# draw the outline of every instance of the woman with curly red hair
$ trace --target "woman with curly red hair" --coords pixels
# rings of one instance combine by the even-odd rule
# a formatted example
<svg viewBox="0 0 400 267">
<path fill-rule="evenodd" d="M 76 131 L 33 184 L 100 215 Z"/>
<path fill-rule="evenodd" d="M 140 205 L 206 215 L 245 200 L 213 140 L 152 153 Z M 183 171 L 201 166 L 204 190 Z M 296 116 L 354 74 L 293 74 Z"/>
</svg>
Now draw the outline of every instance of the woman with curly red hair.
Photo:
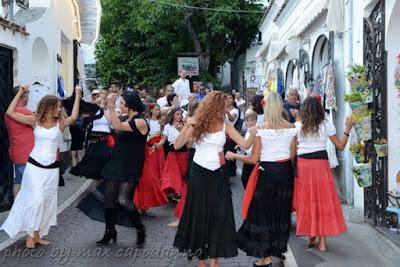
<svg viewBox="0 0 400 267">
<path fill-rule="evenodd" d="M 222 168 L 225 163 L 223 149 L 227 135 L 242 147 L 246 149 L 250 147 L 255 138 L 255 128 L 251 133 L 250 137 L 246 140 L 235 130 L 233 126 L 225 123 L 225 114 L 227 103 L 227 96 L 221 92 L 214 91 L 206 96 L 199 106 L 194 117 L 188 119 L 186 124 L 174 142 L 176 148 L 182 147 L 190 141 L 194 141 L 196 148 L 189 178 L 186 201 L 183 212 L 174 241 L 174 245 L 179 251 L 187 253 L 189 258 L 198 257 L 198 266 L 204 267 L 206 258 L 211 258 L 211 267 L 219 266 L 217 259 L 221 257 L 228 258 L 238 255 L 235 239 L 235 225 L 229 179 L 223 175 Z"/>
</svg>

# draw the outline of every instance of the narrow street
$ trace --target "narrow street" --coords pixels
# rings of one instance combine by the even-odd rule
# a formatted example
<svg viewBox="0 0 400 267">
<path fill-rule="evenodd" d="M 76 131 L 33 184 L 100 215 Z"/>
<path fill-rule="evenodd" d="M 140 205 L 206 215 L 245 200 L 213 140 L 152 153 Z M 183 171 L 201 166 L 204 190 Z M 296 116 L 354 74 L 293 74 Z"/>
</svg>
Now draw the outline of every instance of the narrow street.
<svg viewBox="0 0 400 267">
<path fill-rule="evenodd" d="M 118 236 L 117 244 L 113 244 L 108 247 L 97 247 L 94 242 L 102 237 L 104 229 L 104 224 L 90 219 L 76 207 L 79 201 L 93 188 L 89 188 L 85 193 L 59 215 L 57 226 L 52 228 L 48 237 L 52 244 L 47 247 L 41 247 L 31 250 L 25 248 L 25 238 L 21 239 L 0 252 L 0 266 L 100 266 L 146 266 L 150 267 L 165 266 L 196 266 L 196 264 L 187 261 L 184 255 L 180 254 L 172 247 L 175 231 L 166 225 L 175 219 L 172 216 L 175 207 L 171 204 L 152 210 L 157 217 L 144 217 L 144 222 L 147 228 L 147 240 L 143 249 L 136 249 L 136 234 L 134 229 L 121 226 L 117 226 Z M 295 237 L 294 232 L 295 224 L 293 230 L 285 263 L 280 262 L 274 258 L 274 266 L 298 267 L 323 266 L 398 266 L 396 262 L 400 254 L 400 248 L 391 245 L 377 232 L 368 225 L 349 223 L 347 235 L 328 239 L 328 252 L 321 253 L 314 249 L 307 249 L 307 239 Z M 243 191 L 240 178 L 236 176 L 231 182 L 237 229 L 242 221 L 240 214 L 241 199 Z M 239 256 L 232 259 L 221 259 L 220 265 L 224 267 L 240 266 L 244 267 L 251 266 L 254 259 L 246 256 L 243 252 L 239 251 Z"/>
</svg>

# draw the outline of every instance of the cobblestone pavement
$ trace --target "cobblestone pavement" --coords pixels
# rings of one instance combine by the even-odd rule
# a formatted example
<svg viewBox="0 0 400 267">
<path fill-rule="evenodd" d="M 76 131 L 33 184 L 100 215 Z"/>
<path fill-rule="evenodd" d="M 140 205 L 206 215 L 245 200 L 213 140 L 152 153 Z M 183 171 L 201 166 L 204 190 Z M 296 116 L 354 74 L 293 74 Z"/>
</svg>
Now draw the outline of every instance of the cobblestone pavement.
<svg viewBox="0 0 400 267">
<path fill-rule="evenodd" d="M 143 217 L 144 224 L 146 225 L 148 238 L 143 249 L 137 249 L 135 245 L 136 239 L 136 231 L 132 228 L 117 226 L 118 236 L 118 242 L 107 247 L 96 247 L 95 241 L 100 239 L 104 232 L 104 224 L 90 219 L 75 207 L 91 188 L 58 216 L 58 225 L 52 228 L 48 237 L 52 245 L 31 250 L 25 249 L 23 238 L 0 252 L 0 266 L 77 266 L 147 266 L 152 267 L 163 266 L 177 267 L 196 266 L 195 262 L 188 262 L 184 255 L 179 254 L 172 247 L 175 231 L 167 226 L 173 219 L 174 205 L 170 204 L 151 210 L 157 217 Z M 356 224 L 348 222 L 348 230 L 347 234 L 328 239 L 328 252 L 321 253 L 314 249 L 307 249 L 307 240 L 303 237 L 296 237 L 294 232 L 295 224 L 289 243 L 290 250 L 286 255 L 288 259 L 283 263 L 274 259 L 273 266 L 307 267 L 314 266 L 322 267 L 351 266 L 376 266 L 383 267 L 398 266 L 400 248 L 388 243 L 386 239 L 367 224 Z M 242 222 L 240 215 L 243 190 L 239 177 L 231 178 L 232 195 L 237 229 Z M 250 267 L 255 259 L 247 256 L 240 250 L 239 255 L 231 259 L 220 259 L 220 267 Z"/>
<path fill-rule="evenodd" d="M 118 237 L 117 244 L 113 244 L 108 247 L 99 248 L 95 245 L 95 241 L 101 239 L 104 232 L 104 224 L 90 219 L 76 207 L 79 202 L 87 192 L 58 216 L 58 225 L 51 228 L 48 238 L 52 245 L 39 247 L 33 250 L 24 249 L 24 238 L 0 252 L 0 266 L 109 266 L 147 266 L 151 267 L 162 266 L 174 266 L 178 267 L 189 266 L 196 266 L 195 262 L 188 262 L 184 255 L 178 254 L 172 246 L 175 230 L 166 225 L 176 219 L 173 217 L 174 205 L 170 204 L 151 210 L 157 217 L 143 217 L 147 230 L 147 239 L 144 248 L 136 249 L 136 233 L 135 229 L 117 225 Z M 240 207 L 243 191 L 240 178 L 232 178 L 231 186 L 237 227 L 241 224 Z M 254 259 L 246 256 L 243 252 L 239 251 L 239 256 L 231 259 L 220 259 L 220 265 L 230 267 L 251 266 Z M 281 266 L 280 262 L 276 261 L 274 266 Z"/>
</svg>

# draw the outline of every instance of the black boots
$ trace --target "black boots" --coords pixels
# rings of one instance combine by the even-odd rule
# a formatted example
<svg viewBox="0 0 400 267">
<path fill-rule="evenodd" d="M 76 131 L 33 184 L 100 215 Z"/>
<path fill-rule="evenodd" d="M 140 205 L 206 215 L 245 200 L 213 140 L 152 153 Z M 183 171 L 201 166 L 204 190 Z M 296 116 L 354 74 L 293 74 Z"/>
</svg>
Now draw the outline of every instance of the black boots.
<svg viewBox="0 0 400 267">
<path fill-rule="evenodd" d="M 114 243 L 115 243 L 117 239 L 117 233 L 115 227 L 115 222 L 116 210 L 113 208 L 105 208 L 104 211 L 105 220 L 106 226 L 106 230 L 104 235 L 102 239 L 96 242 L 98 246 L 99 245 L 107 245 L 112 239 Z"/>
<path fill-rule="evenodd" d="M 136 228 L 137 232 L 137 239 L 136 243 L 138 246 L 142 246 L 144 244 L 146 237 L 146 235 L 145 226 L 142 224 L 141 219 L 138 211 L 135 207 L 130 213 L 130 218 L 133 226 Z"/>
<path fill-rule="evenodd" d="M 143 224 L 141 228 L 137 228 L 137 239 L 136 243 L 138 246 L 142 246 L 144 244 L 146 237 L 146 233 L 144 225 Z"/>
</svg>

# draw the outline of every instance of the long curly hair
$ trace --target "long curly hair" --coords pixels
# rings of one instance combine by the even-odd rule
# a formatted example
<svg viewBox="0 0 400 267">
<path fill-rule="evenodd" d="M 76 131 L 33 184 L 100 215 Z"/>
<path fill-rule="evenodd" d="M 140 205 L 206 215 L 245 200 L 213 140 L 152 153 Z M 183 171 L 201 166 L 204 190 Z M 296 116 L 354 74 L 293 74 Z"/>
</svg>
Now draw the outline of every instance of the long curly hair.
<svg viewBox="0 0 400 267">
<path fill-rule="evenodd" d="M 53 111 L 61 101 L 58 97 L 51 95 L 46 95 L 39 102 L 36 114 L 36 121 L 41 124 L 45 122 L 46 118 L 46 116 L 48 113 Z M 62 120 L 62 115 L 60 114 L 58 118 L 58 120 Z"/>
<path fill-rule="evenodd" d="M 302 126 L 301 131 L 301 135 L 305 137 L 309 136 L 314 137 L 319 135 L 319 128 L 321 123 L 325 120 L 325 116 L 323 108 L 320 102 L 314 97 L 307 97 L 304 101 L 302 105 L 300 113 Z"/>
<path fill-rule="evenodd" d="M 206 96 L 200 103 L 198 108 L 195 113 L 196 117 L 196 123 L 194 126 L 193 135 L 195 142 L 200 141 L 204 138 L 205 134 L 212 131 L 214 126 L 219 123 L 223 123 L 225 118 L 226 107 L 227 95 L 222 92 L 218 91 L 213 91 Z"/>
</svg>

